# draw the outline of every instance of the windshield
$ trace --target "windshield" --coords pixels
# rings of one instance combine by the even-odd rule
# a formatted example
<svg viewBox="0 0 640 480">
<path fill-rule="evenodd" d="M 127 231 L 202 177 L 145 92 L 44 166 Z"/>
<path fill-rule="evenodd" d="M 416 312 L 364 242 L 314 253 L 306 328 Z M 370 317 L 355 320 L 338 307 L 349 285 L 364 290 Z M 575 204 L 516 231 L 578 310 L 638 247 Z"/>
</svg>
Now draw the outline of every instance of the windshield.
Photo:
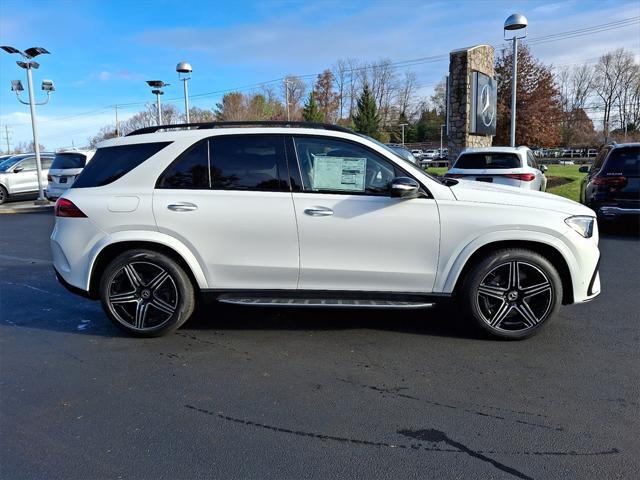
<svg viewBox="0 0 640 480">
<path fill-rule="evenodd" d="M 461 155 L 456 162 L 453 168 L 464 169 L 504 169 L 521 168 L 520 158 L 515 154 L 498 152 L 493 152 L 491 153 L 466 153 Z"/>
<path fill-rule="evenodd" d="M 86 161 L 86 155 L 79 153 L 60 153 L 56 155 L 50 168 L 53 169 L 65 169 L 84 168 Z"/>
<path fill-rule="evenodd" d="M 0 161 L 0 172 L 5 172 L 23 158 L 19 157 L 10 157 Z"/>
<path fill-rule="evenodd" d="M 392 148 L 377 140 L 369 136 L 359 133 L 355 134 L 370 141 L 383 148 L 387 151 L 391 153 L 396 157 L 400 158 L 405 162 L 413 165 L 411 162 L 402 157 L 399 153 L 395 152 Z M 439 183 L 443 183 L 440 179 L 432 175 L 425 171 L 422 172 L 433 180 Z"/>
</svg>

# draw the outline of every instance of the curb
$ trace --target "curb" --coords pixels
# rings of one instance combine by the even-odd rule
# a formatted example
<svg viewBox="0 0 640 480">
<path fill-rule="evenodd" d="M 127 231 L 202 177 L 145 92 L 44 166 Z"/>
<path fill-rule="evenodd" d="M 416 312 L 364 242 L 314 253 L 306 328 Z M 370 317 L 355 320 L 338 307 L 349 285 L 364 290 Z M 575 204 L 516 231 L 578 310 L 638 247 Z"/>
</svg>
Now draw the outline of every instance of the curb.
<svg viewBox="0 0 640 480">
<path fill-rule="evenodd" d="M 12 214 L 33 213 L 42 212 L 52 210 L 54 207 L 53 203 L 52 205 L 41 206 L 19 207 L 0 207 L 0 214 Z"/>
</svg>

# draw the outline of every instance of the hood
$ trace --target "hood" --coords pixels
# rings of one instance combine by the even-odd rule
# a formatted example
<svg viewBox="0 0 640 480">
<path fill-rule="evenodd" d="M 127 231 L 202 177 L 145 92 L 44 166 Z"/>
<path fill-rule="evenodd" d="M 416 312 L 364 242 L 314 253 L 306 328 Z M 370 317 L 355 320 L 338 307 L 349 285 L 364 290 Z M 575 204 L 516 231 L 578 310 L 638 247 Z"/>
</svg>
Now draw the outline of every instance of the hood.
<svg viewBox="0 0 640 480">
<path fill-rule="evenodd" d="M 579 215 L 596 216 L 594 211 L 581 204 L 557 195 L 514 187 L 493 184 L 468 180 L 459 180 L 457 184 L 450 187 L 457 200 L 469 202 L 486 203 L 516 206 L 521 207 L 528 207 L 539 210 L 550 210 L 571 215 Z"/>
</svg>

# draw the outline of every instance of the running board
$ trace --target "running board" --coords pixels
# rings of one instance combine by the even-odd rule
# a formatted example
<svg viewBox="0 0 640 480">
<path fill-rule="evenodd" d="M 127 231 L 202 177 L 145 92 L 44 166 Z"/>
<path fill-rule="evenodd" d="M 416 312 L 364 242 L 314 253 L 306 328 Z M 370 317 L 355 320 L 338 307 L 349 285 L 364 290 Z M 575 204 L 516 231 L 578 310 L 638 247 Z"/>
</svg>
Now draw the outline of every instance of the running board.
<svg viewBox="0 0 640 480">
<path fill-rule="evenodd" d="M 298 307 L 324 307 L 347 308 L 380 308 L 403 309 L 414 309 L 429 308 L 436 305 L 433 303 L 410 301 L 400 301 L 344 299 L 295 298 L 244 297 L 226 296 L 222 296 L 218 298 L 221 303 L 250 306 Z"/>
</svg>

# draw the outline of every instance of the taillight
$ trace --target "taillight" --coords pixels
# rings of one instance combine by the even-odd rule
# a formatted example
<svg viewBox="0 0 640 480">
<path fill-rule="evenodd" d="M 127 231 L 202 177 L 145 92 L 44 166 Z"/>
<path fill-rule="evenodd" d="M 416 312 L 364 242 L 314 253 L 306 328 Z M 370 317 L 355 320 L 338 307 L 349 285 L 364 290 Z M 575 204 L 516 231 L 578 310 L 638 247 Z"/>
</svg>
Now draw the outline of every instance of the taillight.
<svg viewBox="0 0 640 480">
<path fill-rule="evenodd" d="M 63 217 L 82 218 L 86 216 L 74 203 L 67 199 L 63 198 L 59 198 L 55 205 L 55 217 Z"/>
<path fill-rule="evenodd" d="M 623 176 L 611 176 L 609 177 L 596 177 L 592 179 L 591 184 L 596 185 L 614 187 L 620 187 L 625 186 L 627 182 L 627 178 Z"/>
<path fill-rule="evenodd" d="M 48 182 L 52 182 L 53 181 L 51 175 L 47 175 L 47 178 Z"/>
<path fill-rule="evenodd" d="M 528 182 L 534 180 L 535 178 L 535 174 L 529 173 L 523 173 L 521 174 L 504 174 L 503 176 L 507 177 L 508 178 L 515 179 Z"/>
</svg>

